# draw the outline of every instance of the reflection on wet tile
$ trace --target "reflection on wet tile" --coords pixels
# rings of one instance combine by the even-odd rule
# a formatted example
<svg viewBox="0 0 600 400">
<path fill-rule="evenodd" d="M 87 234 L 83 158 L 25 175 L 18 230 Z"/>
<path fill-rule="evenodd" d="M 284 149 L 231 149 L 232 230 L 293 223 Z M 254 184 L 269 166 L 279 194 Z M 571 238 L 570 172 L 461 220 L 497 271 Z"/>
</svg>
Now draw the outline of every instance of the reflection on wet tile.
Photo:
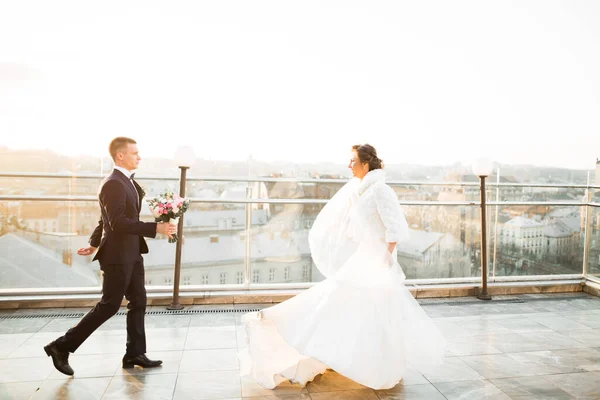
<svg viewBox="0 0 600 400">
<path fill-rule="evenodd" d="M 486 354 L 497 354 L 501 352 L 494 347 L 489 339 L 489 336 L 474 336 L 470 337 L 461 337 L 450 339 L 447 343 L 447 347 L 449 354 L 457 356 L 477 355 Z"/>
<path fill-rule="evenodd" d="M 458 323 L 450 321 L 442 320 L 436 320 L 435 322 L 438 328 L 445 338 L 449 339 L 457 337 L 465 337 L 472 336 L 472 333 L 468 330 L 464 328 Z"/>
<path fill-rule="evenodd" d="M 441 394 L 437 388 L 430 384 L 420 385 L 403 386 L 392 391 L 378 391 L 377 394 L 381 400 L 446 400 L 446 397 Z"/>
<path fill-rule="evenodd" d="M 5 400 L 15 400 L 28 399 L 40 388 L 44 381 L 31 381 L 29 382 L 22 382 L 4 383 L 0 383 L 0 399 Z"/>
<path fill-rule="evenodd" d="M 288 394 L 268 396 L 259 396 L 247 397 L 243 397 L 243 400 L 311 400 L 311 396 L 307 393 L 300 394 Z M 235 399 L 224 399 L 227 400 L 237 400 Z"/>
<path fill-rule="evenodd" d="M 147 315 L 145 318 L 145 323 L 146 329 L 161 328 L 188 328 L 190 323 L 190 315 Z"/>
<path fill-rule="evenodd" d="M 188 333 L 188 328 L 168 328 L 166 329 L 151 329 L 146 331 L 147 347 L 148 352 L 171 351 L 183 350 Z"/>
<path fill-rule="evenodd" d="M 578 362 L 574 364 L 567 359 L 563 359 L 560 355 L 552 351 L 539 351 L 537 352 L 513 353 L 507 355 L 522 364 L 527 368 L 537 371 L 539 375 L 545 375 L 563 373 L 585 372 Z"/>
<path fill-rule="evenodd" d="M 448 382 L 442 383 L 435 383 L 434 385 L 448 400 L 476 400 L 483 399 L 506 400 L 510 400 L 512 399 L 493 384 L 488 381 L 478 380 L 476 381 Z"/>
<path fill-rule="evenodd" d="M 81 318 L 55 318 L 43 327 L 39 332 L 49 332 L 64 333 L 69 329 L 74 326 L 79 322 Z M 56 335 L 59 336 L 61 335 Z"/>
<path fill-rule="evenodd" d="M 7 357 L 29 339 L 32 335 L 32 333 L 23 333 L 19 334 L 6 334 L 0 335 L 0 359 Z"/>
<path fill-rule="evenodd" d="M 528 332 L 548 332 L 552 330 L 550 328 L 535 321 L 531 319 L 517 318 L 512 319 L 508 319 L 496 320 L 495 322 L 501 326 L 508 329 L 513 332 L 517 333 Z"/>
<path fill-rule="evenodd" d="M 157 400 L 172 400 L 173 394 L 177 378 L 177 374 L 157 374 L 155 375 L 135 375 L 115 376 L 111 381 L 102 400 L 109 400 L 137 399 L 139 398 Z"/>
<path fill-rule="evenodd" d="M 535 316 L 531 318 L 538 323 L 556 331 L 566 331 L 571 330 L 586 329 L 587 327 L 571 319 L 566 318 L 561 316 L 549 317 L 543 317 Z"/>
<path fill-rule="evenodd" d="M 459 358 L 457 357 L 446 357 L 442 365 L 419 371 L 431 382 L 441 382 L 462 381 L 484 379 L 476 370 L 472 368 Z"/>
<path fill-rule="evenodd" d="M 239 369 L 237 349 L 209 349 L 205 350 L 189 350 L 184 353 L 181 363 L 180 372 L 216 371 L 219 370 L 235 370 Z"/>
<path fill-rule="evenodd" d="M 28 334 L 30 337 L 18 347 L 11 352 L 8 356 L 8 358 L 14 358 L 45 357 L 46 355 L 43 349 L 45 345 L 56 339 L 57 335 L 56 333 L 43 333 L 39 332 L 35 334 Z"/>
<path fill-rule="evenodd" d="M 51 359 L 47 357 L 42 358 L 7 359 L 0 359 L 0 383 L 34 381 L 45 380 L 51 373 L 54 369 Z"/>
<path fill-rule="evenodd" d="M 153 368 L 144 368 L 136 365 L 134 368 L 122 368 L 122 364 L 120 364 L 115 373 L 115 375 L 133 375 L 166 374 L 171 374 L 178 373 L 180 369 L 180 365 L 183 354 L 183 351 L 168 351 L 164 352 L 152 352 L 146 353 L 149 358 L 153 360 L 161 360 L 164 362 L 161 366 Z"/>
<path fill-rule="evenodd" d="M 582 344 L 560 333 L 552 331 L 546 332 L 526 332 L 518 334 L 514 333 L 508 334 L 502 334 L 488 335 L 488 338 L 478 340 L 484 340 L 495 348 L 504 353 L 521 352 L 558 349 L 575 348 L 580 348 L 584 347 Z"/>
<path fill-rule="evenodd" d="M 288 382 L 284 382 L 275 388 L 273 389 L 266 389 L 248 377 L 244 377 L 241 379 L 242 389 L 242 395 L 244 398 L 251 397 L 269 397 L 276 396 L 299 395 L 308 393 L 307 389 L 297 384 L 292 384 Z"/>
<path fill-rule="evenodd" d="M 527 376 L 540 375 L 540 373 L 527 367 L 522 363 L 505 354 L 497 354 L 495 355 L 469 356 L 460 358 L 467 364 L 484 377 L 488 379 L 506 377 Z M 449 380 L 454 382 L 455 379 Z"/>
<path fill-rule="evenodd" d="M 461 323 L 461 327 L 466 330 L 472 335 L 493 334 L 510 333 L 511 331 L 507 328 L 501 326 L 498 322 L 489 320 L 476 320 L 474 321 L 469 321 Z"/>
<path fill-rule="evenodd" d="M 379 398 L 372 389 L 367 389 L 365 390 L 341 391 L 330 392 L 316 393 L 310 393 L 310 398 L 313 400 L 378 400 Z"/>
<path fill-rule="evenodd" d="M 589 312 L 585 312 L 583 313 L 578 313 L 568 314 L 564 315 L 564 317 L 573 321 L 580 324 L 590 328 L 599 329 L 600 327 L 600 314 L 597 314 Z"/>
<path fill-rule="evenodd" d="M 75 372 L 74 377 L 79 378 L 106 377 L 112 377 L 121 365 L 122 355 L 118 354 L 98 354 L 88 355 L 76 353 L 69 356 L 69 363 Z M 54 370 L 48 379 L 64 379 L 65 375 L 56 370 Z M 48 357 L 48 362 L 52 365 L 51 359 Z"/>
<path fill-rule="evenodd" d="M 175 390 L 174 400 L 197 400 L 212 399 L 237 398 L 241 397 L 241 388 L 239 371 L 213 371 L 209 372 L 180 373 L 177 380 L 177 384 Z"/>
<path fill-rule="evenodd" d="M 540 376 L 534 377 L 526 377 L 510 378 L 496 379 L 490 380 L 493 384 L 509 396 L 515 398 L 523 398 L 541 400 L 551 399 L 556 400 L 569 400 L 573 398 L 572 396 L 547 380 Z"/>
<path fill-rule="evenodd" d="M 587 347 L 587 346 L 565 335 L 571 331 L 566 331 L 565 334 L 557 332 L 530 332 L 520 334 L 527 340 L 533 342 L 541 343 L 546 345 L 545 350 L 572 349 Z"/>
<path fill-rule="evenodd" d="M 600 347 L 600 329 L 588 329 L 584 330 L 577 330 L 565 332 L 563 333 L 569 338 L 574 340 L 582 344 L 586 347 Z"/>
<path fill-rule="evenodd" d="M 568 393 L 576 397 L 581 398 L 597 399 L 600 398 L 600 372 L 585 372 L 587 373 L 564 374 L 544 376 L 544 378 L 556 386 Z"/>
<path fill-rule="evenodd" d="M 37 332 L 41 329 L 51 321 L 51 319 L 41 318 L 27 318 L 23 319 L 8 319 L 0 321 L 0 334 L 8 334 L 29 333 L 33 333 Z"/>
<path fill-rule="evenodd" d="M 564 364 L 580 368 L 589 371 L 600 371 L 600 353 L 599 349 L 587 348 L 581 349 L 555 350 L 551 352 L 560 357 Z"/>
<path fill-rule="evenodd" d="M 62 380 L 46 380 L 39 390 L 32 399 L 39 400 L 54 400 L 58 399 L 65 400 L 69 399 L 76 400 L 98 400 L 102 398 L 112 378 L 107 377 L 105 378 L 95 378 L 75 379 L 69 378 Z"/>
<path fill-rule="evenodd" d="M 218 313 L 211 314 L 207 313 L 208 314 L 203 314 L 195 315 L 191 316 L 189 327 L 203 327 L 226 326 L 235 326 L 235 319 L 232 314 Z"/>
<path fill-rule="evenodd" d="M 213 328 L 189 328 L 184 350 L 200 349 L 223 348 L 237 348 L 237 341 L 235 327 L 217 327 Z"/>
<path fill-rule="evenodd" d="M 356 390 L 367 389 L 366 387 L 345 377 L 334 371 L 329 370 L 322 374 L 316 376 L 313 381 L 308 383 L 307 386 L 309 393 L 328 392 L 344 390 Z"/>
</svg>

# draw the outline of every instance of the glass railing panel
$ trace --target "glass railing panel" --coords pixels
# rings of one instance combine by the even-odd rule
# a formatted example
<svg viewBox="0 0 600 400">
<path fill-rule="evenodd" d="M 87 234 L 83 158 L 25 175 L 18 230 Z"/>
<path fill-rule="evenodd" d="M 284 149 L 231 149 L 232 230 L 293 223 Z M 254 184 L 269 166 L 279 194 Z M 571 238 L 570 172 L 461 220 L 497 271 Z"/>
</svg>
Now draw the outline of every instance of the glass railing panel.
<svg viewBox="0 0 600 400">
<path fill-rule="evenodd" d="M 315 266 L 311 256 L 308 241 L 308 233 L 320 208 L 312 204 L 260 204 L 252 204 L 251 244 L 250 259 L 251 269 L 249 279 L 251 284 L 270 284 L 319 282 L 324 278 Z"/>
<path fill-rule="evenodd" d="M 397 244 L 398 261 L 406 275 L 407 279 L 430 279 L 471 277 L 480 275 L 481 249 L 479 206 L 416 205 L 402 205 L 410 230 L 410 237 L 408 241 Z"/>
<path fill-rule="evenodd" d="M 204 286 L 244 284 L 244 275 L 246 248 L 245 242 L 246 238 L 245 204 L 209 203 L 193 202 L 183 218 L 184 232 L 182 243 L 181 277 L 180 282 L 181 287 L 196 285 Z M 169 243 L 165 237 L 149 241 L 150 253 L 145 258 L 147 282 L 151 285 L 172 285 L 176 243 Z"/>
<path fill-rule="evenodd" d="M 589 230 L 590 238 L 589 246 L 588 267 L 588 275 L 600 278 L 600 206 L 592 206 L 590 209 L 590 232 Z"/>
<path fill-rule="evenodd" d="M 98 263 L 92 263 L 92 256 L 80 256 L 76 254 L 77 249 L 88 246 L 88 238 L 98 223 L 99 211 L 97 203 L 91 202 L 1 201 L 0 206 L 0 288 L 49 288 L 72 287 L 98 287 L 102 284 Z"/>
<path fill-rule="evenodd" d="M 581 274 L 583 262 L 584 228 L 585 206 L 554 206 L 542 204 L 535 205 L 522 205 L 490 206 L 490 212 L 498 222 L 492 231 L 489 240 L 492 251 L 491 257 L 492 263 L 491 276 L 555 275 L 560 274 Z"/>
</svg>

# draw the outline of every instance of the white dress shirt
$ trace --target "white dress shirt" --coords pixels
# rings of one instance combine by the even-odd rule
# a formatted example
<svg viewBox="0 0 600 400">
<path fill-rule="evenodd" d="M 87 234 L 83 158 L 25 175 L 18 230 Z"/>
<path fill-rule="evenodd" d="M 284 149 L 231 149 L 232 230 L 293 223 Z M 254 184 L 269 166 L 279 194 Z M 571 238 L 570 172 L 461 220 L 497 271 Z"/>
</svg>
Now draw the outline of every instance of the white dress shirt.
<svg viewBox="0 0 600 400">
<path fill-rule="evenodd" d="M 115 169 L 123 173 L 130 181 L 139 198 L 139 194 L 136 187 L 135 186 L 132 179 L 131 178 L 131 174 L 132 176 L 133 172 L 126 169 L 118 166 L 114 166 L 114 170 Z"/>
</svg>

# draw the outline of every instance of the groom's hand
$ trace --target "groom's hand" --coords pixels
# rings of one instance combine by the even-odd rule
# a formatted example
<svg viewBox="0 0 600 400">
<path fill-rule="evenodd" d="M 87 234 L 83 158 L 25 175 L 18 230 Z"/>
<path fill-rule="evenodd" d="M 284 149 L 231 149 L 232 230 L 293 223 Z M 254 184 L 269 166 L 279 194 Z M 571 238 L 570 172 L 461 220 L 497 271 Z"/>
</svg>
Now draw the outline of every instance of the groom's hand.
<svg viewBox="0 0 600 400">
<path fill-rule="evenodd" d="M 86 256 L 93 254 L 97 249 L 97 247 L 90 246 L 90 247 L 85 248 L 81 248 L 77 250 L 77 254 L 79 255 Z"/>
<path fill-rule="evenodd" d="M 177 231 L 177 225 L 166 223 L 158 223 L 156 229 L 157 233 L 166 235 L 170 238 L 172 238 L 172 235 L 176 233 Z"/>
</svg>

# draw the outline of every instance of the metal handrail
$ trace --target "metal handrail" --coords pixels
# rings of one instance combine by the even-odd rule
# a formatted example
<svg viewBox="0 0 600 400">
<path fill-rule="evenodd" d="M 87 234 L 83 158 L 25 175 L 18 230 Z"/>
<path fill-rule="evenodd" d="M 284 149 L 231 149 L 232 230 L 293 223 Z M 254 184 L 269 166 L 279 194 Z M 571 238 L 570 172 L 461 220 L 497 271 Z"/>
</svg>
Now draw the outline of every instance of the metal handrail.
<svg viewBox="0 0 600 400">
<path fill-rule="evenodd" d="M 278 199 L 262 198 L 252 199 L 194 198 L 190 198 L 191 203 L 226 204 L 325 204 L 329 201 L 325 199 Z M 16 195 L 0 195 L 0 201 L 98 201 L 98 196 L 78 196 L 62 195 L 40 196 Z M 513 205 L 526 206 L 535 206 L 539 205 L 552 206 L 600 206 L 600 203 L 590 203 L 578 201 L 546 201 L 542 202 L 526 201 L 489 201 L 485 203 L 489 206 L 509 206 Z M 414 205 L 431 206 L 476 206 L 480 205 L 480 201 L 434 201 L 412 200 L 399 200 L 399 204 L 410 206 Z"/>
<path fill-rule="evenodd" d="M 262 183 L 336 183 L 343 184 L 348 182 L 348 179 L 293 178 L 255 177 L 224 176 L 220 177 L 214 176 L 197 176 L 185 178 L 189 181 L 219 182 Z M 23 172 L 9 173 L 0 173 L 0 178 L 41 178 L 64 179 L 94 179 L 99 180 L 104 178 L 108 175 L 92 174 L 72 174 L 50 173 L 27 173 Z M 494 183 L 490 182 L 485 185 L 489 187 L 520 187 L 543 188 L 600 189 L 600 186 L 580 184 L 562 184 L 540 183 L 512 183 L 508 182 Z M 466 186 L 479 187 L 479 182 L 439 181 L 430 182 L 418 181 L 388 180 L 386 183 L 393 186 Z M 142 181 L 156 180 L 161 181 L 177 181 L 180 177 L 164 176 L 137 176 L 136 179 Z"/>
</svg>

